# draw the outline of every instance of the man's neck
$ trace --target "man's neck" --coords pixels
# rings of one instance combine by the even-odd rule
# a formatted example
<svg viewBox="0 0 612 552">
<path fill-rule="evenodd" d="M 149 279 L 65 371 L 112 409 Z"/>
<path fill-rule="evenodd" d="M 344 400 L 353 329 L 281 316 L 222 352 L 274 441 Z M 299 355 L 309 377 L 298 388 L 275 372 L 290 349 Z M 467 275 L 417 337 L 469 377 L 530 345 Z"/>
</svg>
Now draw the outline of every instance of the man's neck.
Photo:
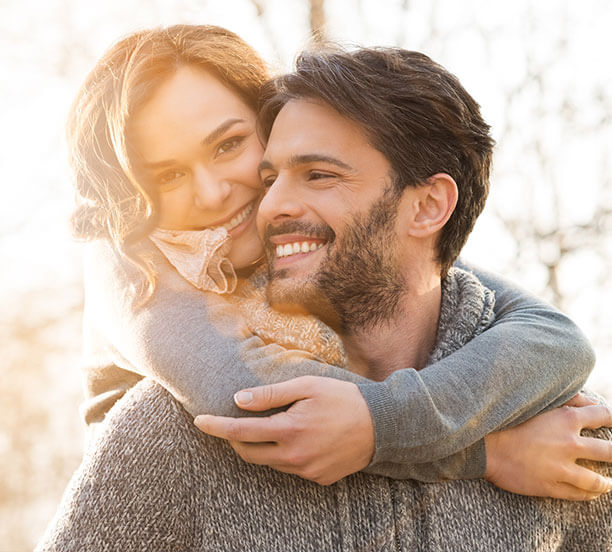
<svg viewBox="0 0 612 552">
<path fill-rule="evenodd" d="M 417 288 L 406 292 L 392 319 L 378 326 L 352 330 L 341 338 L 346 350 L 351 370 L 373 380 L 382 381 L 394 371 L 403 368 L 421 369 L 426 365 L 429 355 L 435 344 L 437 333 L 441 301 L 441 287 L 439 278 L 435 278 L 428 282 L 423 282 Z"/>
</svg>

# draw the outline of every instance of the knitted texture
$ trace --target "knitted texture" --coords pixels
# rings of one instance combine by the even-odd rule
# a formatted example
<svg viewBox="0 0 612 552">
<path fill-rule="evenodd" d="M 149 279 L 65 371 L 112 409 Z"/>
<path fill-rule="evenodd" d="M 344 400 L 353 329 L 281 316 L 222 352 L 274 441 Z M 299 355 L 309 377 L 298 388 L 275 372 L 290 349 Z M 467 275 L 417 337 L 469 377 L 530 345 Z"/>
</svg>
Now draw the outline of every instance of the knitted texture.
<svg viewBox="0 0 612 552">
<path fill-rule="evenodd" d="M 236 293 L 229 299 L 237 305 L 244 317 L 249 329 L 266 343 L 275 343 L 289 349 L 297 349 L 310 352 L 321 361 L 341 367 L 346 367 L 347 360 L 343 345 L 337 334 L 328 326 L 314 316 L 302 314 L 289 314 L 275 310 L 269 305 L 266 298 L 267 274 L 265 267 L 260 267 L 248 280 L 241 282 Z"/>
<path fill-rule="evenodd" d="M 438 333 L 434 350 L 430 353 L 427 364 L 431 364 L 447 356 L 463 346 L 469 341 L 484 331 L 493 321 L 494 294 L 481 284 L 475 276 L 454 266 L 442 282 L 442 297 Z"/>
<path fill-rule="evenodd" d="M 165 390 L 148 379 L 133 387 L 109 414 L 101 432 L 73 478 L 56 517 L 39 546 L 37 551 L 245 551 L 451 551 L 490 552 L 527 551 L 602 552 L 612 550 L 611 516 L 612 499 L 609 495 L 592 502 L 571 502 L 526 497 L 505 492 L 482 480 L 454 481 L 438 484 L 401 481 L 359 473 L 325 488 L 300 478 L 242 462 L 225 442 L 200 433 L 193 425 L 190 417 Z M 598 437 L 612 438 L 611 430 L 599 430 Z M 609 465 L 602 472 L 612 475 Z"/>
<path fill-rule="evenodd" d="M 268 281 L 266 266 L 260 266 L 249 279 L 238 281 L 230 261 L 225 257 L 231 246 L 231 239 L 224 227 L 213 230 L 209 229 L 198 231 L 171 231 L 159 229 L 154 230 L 150 238 L 166 258 L 187 281 L 202 291 L 212 291 L 222 294 L 236 294 L 228 296 L 229 300 L 238 306 L 253 334 L 259 336 L 265 343 L 275 343 L 289 349 L 307 350 L 320 360 L 336 366 L 345 367 L 347 362 L 343 346 L 336 333 L 325 324 L 313 316 L 302 314 L 287 314 L 272 309 L 268 303 L 265 292 Z"/>
<path fill-rule="evenodd" d="M 110 412 L 69 485 L 59 509 L 37 549 L 41 551 L 246 551 L 484 551 L 578 551 L 583 552 L 612 550 L 611 520 L 612 497 L 606 496 L 595 501 L 581 503 L 531 498 L 507 493 L 482 480 L 454 481 L 438 484 L 403 481 L 362 473 L 355 474 L 327 488 L 262 466 L 244 464 L 226 443 L 198 432 L 190 417 L 167 391 L 146 378 L 129 391 Z M 461 286 L 461 274 L 457 279 L 457 288 L 445 285 L 437 345 L 431 357 L 447 353 L 487 324 L 491 296 L 466 280 Z M 461 290 L 462 300 L 454 304 L 449 295 L 450 289 Z M 595 435 L 611 440 L 612 431 L 602 428 Z M 610 466 L 600 466 L 602 472 L 612 476 Z M 464 330 L 449 332 L 449 324 Z"/>
</svg>

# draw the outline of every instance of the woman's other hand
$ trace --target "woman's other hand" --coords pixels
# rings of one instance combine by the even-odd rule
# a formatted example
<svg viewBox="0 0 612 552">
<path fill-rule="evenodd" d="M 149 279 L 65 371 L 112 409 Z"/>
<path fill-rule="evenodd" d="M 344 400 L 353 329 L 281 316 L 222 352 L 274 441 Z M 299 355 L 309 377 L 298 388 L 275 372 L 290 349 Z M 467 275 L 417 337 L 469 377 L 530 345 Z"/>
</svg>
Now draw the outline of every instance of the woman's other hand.
<svg viewBox="0 0 612 552">
<path fill-rule="evenodd" d="M 602 427 L 612 427 L 612 407 L 595 403 L 580 393 L 563 406 L 541 414 L 515 427 L 490 434 L 485 437 L 487 457 L 486 479 L 500 488 L 519 494 L 550 497 L 571 500 L 590 500 L 612 490 L 612 479 L 576 463 L 579 459 L 600 462 L 612 462 L 612 441 L 580 435 L 582 429 L 596 429 Z"/>
</svg>

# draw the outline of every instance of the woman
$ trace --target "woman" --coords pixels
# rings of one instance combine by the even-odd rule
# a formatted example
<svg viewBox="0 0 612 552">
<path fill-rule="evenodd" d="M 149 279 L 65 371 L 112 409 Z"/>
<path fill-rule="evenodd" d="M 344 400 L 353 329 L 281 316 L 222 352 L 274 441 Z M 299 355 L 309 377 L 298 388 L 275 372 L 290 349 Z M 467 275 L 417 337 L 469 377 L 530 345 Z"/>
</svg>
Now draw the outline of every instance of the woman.
<svg viewBox="0 0 612 552">
<path fill-rule="evenodd" d="M 100 421 L 116 400 L 145 375 L 168 389 L 192 415 L 204 412 L 239 416 L 231 397 L 239 389 L 307 374 L 330 376 L 368 386 L 370 398 L 391 397 L 384 382 L 373 383 L 320 359 L 343 361 L 327 328 L 309 319 L 299 322 L 316 330 L 321 346 L 312 352 L 300 351 L 290 336 L 266 332 L 267 327 L 239 314 L 244 302 L 227 299 L 239 276 L 248 276 L 262 255 L 255 227 L 255 215 L 261 192 L 257 169 L 263 150 L 256 133 L 256 110 L 259 90 L 268 77 L 263 63 L 250 47 L 229 31 L 214 27 L 179 26 L 137 33 L 116 44 L 97 64 L 81 89 L 71 113 L 69 139 L 76 186 L 82 201 L 73 219 L 79 236 L 93 240 L 86 257 L 85 356 L 88 397 L 84 415 L 89 425 Z M 393 380 L 409 388 L 430 421 L 443 429 L 436 436 L 424 435 L 412 442 L 409 451 L 396 447 L 397 436 L 384 434 L 385 418 L 394 417 L 398 427 L 410 428 L 415 399 L 388 399 L 385 405 L 369 402 L 376 430 L 376 450 L 369 472 L 430 480 L 483 476 L 485 464 L 483 437 L 494 429 L 524 421 L 545 408 L 562 404 L 579 390 L 593 363 L 592 352 L 578 330 L 559 313 L 486 273 L 476 273 L 496 294 L 495 323 L 463 348 L 421 372 L 406 370 L 395 372 Z M 478 386 L 459 390 L 439 374 L 468 371 Z M 461 420 L 453 419 L 444 409 L 450 398 L 466 406 Z M 452 451 L 451 457 L 428 462 L 424 459 L 440 457 L 439 450 Z M 399 458 L 423 459 L 418 469 Z"/>
</svg>

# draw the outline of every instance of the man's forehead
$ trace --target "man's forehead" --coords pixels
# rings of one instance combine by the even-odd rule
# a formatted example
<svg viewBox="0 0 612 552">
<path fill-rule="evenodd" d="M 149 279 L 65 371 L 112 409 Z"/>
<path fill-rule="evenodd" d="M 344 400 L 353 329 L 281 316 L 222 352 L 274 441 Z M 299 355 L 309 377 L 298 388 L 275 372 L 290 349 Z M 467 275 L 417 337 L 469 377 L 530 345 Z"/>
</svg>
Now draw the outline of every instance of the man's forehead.
<svg viewBox="0 0 612 552">
<path fill-rule="evenodd" d="M 295 164 L 296 160 L 303 161 L 309 156 L 322 158 L 326 156 L 337 160 L 340 154 L 350 152 L 354 146 L 363 147 L 370 144 L 368 138 L 364 132 L 357 123 L 339 113 L 331 106 L 321 101 L 307 98 L 291 100 L 280 110 L 273 124 L 264 154 L 263 166 L 283 161 L 283 164 Z"/>
</svg>

